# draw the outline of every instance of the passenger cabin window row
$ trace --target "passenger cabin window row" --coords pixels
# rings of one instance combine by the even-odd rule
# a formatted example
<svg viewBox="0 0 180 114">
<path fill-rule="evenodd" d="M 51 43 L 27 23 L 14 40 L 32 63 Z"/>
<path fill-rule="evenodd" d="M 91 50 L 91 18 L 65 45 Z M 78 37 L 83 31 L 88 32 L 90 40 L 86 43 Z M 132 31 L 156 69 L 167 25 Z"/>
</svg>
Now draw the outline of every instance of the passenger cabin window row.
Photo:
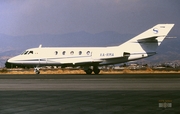
<svg viewBox="0 0 180 114">
<path fill-rule="evenodd" d="M 74 55 L 76 53 L 74 51 L 70 51 L 70 55 Z M 62 55 L 66 55 L 66 51 L 64 51 L 63 50 Z M 81 55 L 84 53 L 81 51 L 79 51 L 78 54 Z M 90 51 L 87 51 L 86 54 L 89 55 L 90 55 Z M 57 51 L 56 50 L 56 52 L 57 52 Z M 56 55 L 57 55 L 57 54 L 56 53 Z"/>
<path fill-rule="evenodd" d="M 21 54 L 22 55 L 26 55 L 33 54 L 33 51 L 26 51 Z M 76 53 L 74 51 L 70 51 L 70 55 L 74 55 Z M 90 55 L 91 53 L 92 52 L 88 51 L 87 50 L 86 55 Z M 62 55 L 66 55 L 66 51 L 64 51 L 63 50 Z M 81 51 L 79 51 L 78 54 L 81 55 L 84 53 Z M 54 55 L 58 55 L 59 54 L 58 51 L 53 52 L 56 54 Z M 36 54 L 36 53 L 35 52 L 35 54 Z"/>
</svg>

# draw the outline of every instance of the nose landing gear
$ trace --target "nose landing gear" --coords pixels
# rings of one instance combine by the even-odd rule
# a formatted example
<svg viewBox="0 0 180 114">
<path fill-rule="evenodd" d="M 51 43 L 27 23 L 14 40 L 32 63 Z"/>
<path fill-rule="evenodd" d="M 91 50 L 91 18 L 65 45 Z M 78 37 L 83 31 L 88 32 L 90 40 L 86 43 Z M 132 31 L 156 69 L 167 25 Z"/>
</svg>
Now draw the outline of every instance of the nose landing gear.
<svg viewBox="0 0 180 114">
<path fill-rule="evenodd" d="M 34 69 L 35 74 L 40 74 L 40 68 L 36 67 Z"/>
</svg>

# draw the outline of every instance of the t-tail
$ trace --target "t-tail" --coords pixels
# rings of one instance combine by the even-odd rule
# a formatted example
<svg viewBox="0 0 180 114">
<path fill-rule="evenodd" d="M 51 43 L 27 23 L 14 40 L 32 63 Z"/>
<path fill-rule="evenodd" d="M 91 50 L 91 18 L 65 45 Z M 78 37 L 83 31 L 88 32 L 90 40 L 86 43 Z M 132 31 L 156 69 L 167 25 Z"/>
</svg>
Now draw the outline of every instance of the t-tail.
<svg viewBox="0 0 180 114">
<path fill-rule="evenodd" d="M 175 24 L 157 24 L 157 25 L 138 35 L 126 42 L 119 46 L 121 50 L 122 48 L 124 52 L 124 56 L 129 56 L 129 59 L 127 60 L 132 60 L 139 59 L 145 57 L 151 56 L 155 54 L 156 54 L 156 50 L 159 45 L 160 47 L 160 45 L 165 38 L 168 34 L 174 25 Z"/>
</svg>

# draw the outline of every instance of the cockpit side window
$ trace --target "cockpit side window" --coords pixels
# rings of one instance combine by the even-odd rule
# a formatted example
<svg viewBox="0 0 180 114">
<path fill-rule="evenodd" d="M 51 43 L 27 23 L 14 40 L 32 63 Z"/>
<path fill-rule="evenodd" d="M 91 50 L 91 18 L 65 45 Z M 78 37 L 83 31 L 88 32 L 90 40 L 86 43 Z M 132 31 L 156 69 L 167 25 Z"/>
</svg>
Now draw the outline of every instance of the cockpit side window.
<svg viewBox="0 0 180 114">
<path fill-rule="evenodd" d="M 33 54 L 33 51 L 29 51 L 28 55 L 29 54 Z"/>
</svg>

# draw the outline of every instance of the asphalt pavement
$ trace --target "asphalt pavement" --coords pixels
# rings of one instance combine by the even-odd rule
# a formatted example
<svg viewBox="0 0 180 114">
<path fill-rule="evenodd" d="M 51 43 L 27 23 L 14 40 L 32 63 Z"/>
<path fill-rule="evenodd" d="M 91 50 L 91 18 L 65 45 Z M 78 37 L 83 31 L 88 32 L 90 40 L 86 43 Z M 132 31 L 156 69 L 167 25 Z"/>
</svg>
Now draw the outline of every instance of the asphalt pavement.
<svg viewBox="0 0 180 114">
<path fill-rule="evenodd" d="M 0 75 L 0 113 L 4 114 L 15 113 L 21 114 L 27 113 L 31 114 L 32 113 L 66 113 L 73 113 L 71 114 L 78 113 L 89 113 L 87 114 L 98 113 L 108 114 L 115 113 L 130 113 L 134 114 L 145 113 L 180 113 L 179 106 L 180 108 L 180 78 L 179 74 L 134 74 L 136 75 L 128 74 L 122 74 L 120 75 Z M 163 103 L 163 108 L 159 105 Z"/>
</svg>

